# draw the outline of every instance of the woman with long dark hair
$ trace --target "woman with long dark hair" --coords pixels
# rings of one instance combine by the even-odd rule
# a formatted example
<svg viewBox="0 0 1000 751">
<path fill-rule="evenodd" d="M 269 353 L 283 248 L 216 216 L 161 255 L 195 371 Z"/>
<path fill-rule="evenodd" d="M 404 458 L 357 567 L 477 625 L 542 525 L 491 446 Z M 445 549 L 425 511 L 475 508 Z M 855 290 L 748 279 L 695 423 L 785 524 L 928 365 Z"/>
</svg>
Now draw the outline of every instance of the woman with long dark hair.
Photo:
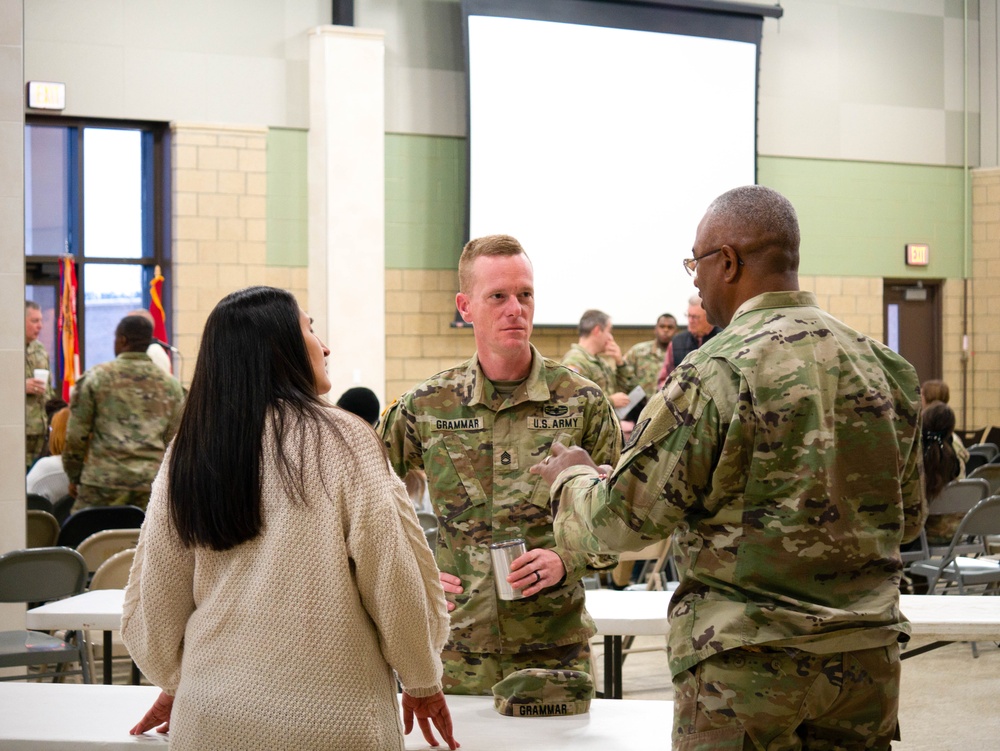
<svg viewBox="0 0 1000 751">
<path fill-rule="evenodd" d="M 164 693 L 131 733 L 170 728 L 172 749 L 403 749 L 395 678 L 402 684 L 405 732 L 409 732 L 415 715 L 428 742 L 436 745 L 430 721 L 456 749 L 442 688 L 440 653 L 448 634 L 448 616 L 436 566 L 403 485 L 389 469 L 382 444 L 366 423 L 318 398 L 332 387 L 324 365 L 328 352 L 290 292 L 254 286 L 228 295 L 209 315 L 180 427 L 155 482 L 125 598 L 121 635 L 138 666 Z"/>
<path fill-rule="evenodd" d="M 932 502 L 948 483 L 962 475 L 962 467 L 953 445 L 952 438 L 956 420 L 953 410 L 944 402 L 936 401 L 926 405 L 922 413 L 922 434 L 925 492 L 928 503 Z M 948 545 L 963 518 L 962 514 L 929 515 L 924 527 L 928 542 L 932 545 Z"/>
</svg>

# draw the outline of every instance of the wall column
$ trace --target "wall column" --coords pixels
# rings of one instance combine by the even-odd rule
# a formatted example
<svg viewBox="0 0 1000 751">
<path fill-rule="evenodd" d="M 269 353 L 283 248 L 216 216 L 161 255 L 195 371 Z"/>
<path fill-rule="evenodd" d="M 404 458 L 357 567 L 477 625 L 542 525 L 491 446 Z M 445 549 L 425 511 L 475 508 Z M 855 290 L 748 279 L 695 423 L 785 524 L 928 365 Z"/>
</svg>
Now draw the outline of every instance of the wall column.
<svg viewBox="0 0 1000 751">
<path fill-rule="evenodd" d="M 315 329 L 332 351 L 328 361 L 333 401 L 350 386 L 361 385 L 372 389 L 385 404 L 385 193 L 384 32 L 325 25 L 310 32 L 310 127 L 308 139 L 309 229 L 309 303 Z"/>
<path fill-rule="evenodd" d="M 24 282 L 24 147 L 23 0 L 0 0 L 0 318 L 2 322 L 0 342 L 0 390 L 5 395 L 0 410 L 0 554 L 23 548 L 26 540 L 25 489 L 23 456 L 25 448 L 23 361 L 25 348 L 23 320 Z M 16 604 L 0 605 L 0 630 L 24 629 L 24 606 Z"/>
</svg>

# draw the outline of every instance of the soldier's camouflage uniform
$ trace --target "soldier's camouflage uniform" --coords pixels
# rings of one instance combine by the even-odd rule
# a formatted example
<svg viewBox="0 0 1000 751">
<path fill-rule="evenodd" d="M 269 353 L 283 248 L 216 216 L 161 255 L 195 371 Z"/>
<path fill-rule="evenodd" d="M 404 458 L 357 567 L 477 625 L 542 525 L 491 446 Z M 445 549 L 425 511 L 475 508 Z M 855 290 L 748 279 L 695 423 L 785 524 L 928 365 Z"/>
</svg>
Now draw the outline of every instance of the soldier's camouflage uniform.
<svg viewBox="0 0 1000 751">
<path fill-rule="evenodd" d="M 636 382 L 641 386 L 649 398 L 658 390 L 656 386 L 658 375 L 663 366 L 668 346 L 662 346 L 654 339 L 649 341 L 636 344 L 628 350 L 624 357 L 625 363 L 632 368 Z"/>
<path fill-rule="evenodd" d="M 440 523 L 435 553 L 440 570 L 462 578 L 463 594 L 445 594 L 457 606 L 451 614 L 451 635 L 444 652 L 446 690 L 450 692 L 488 694 L 498 678 L 489 674 L 499 663 L 474 667 L 484 656 L 527 657 L 526 661 L 500 659 L 501 670 L 529 667 L 575 667 L 551 662 L 550 650 L 581 645 L 580 654 L 589 665 L 587 641 L 596 629 L 585 610 L 582 578 L 591 569 L 613 566 L 615 557 L 569 552 L 554 542 L 548 487 L 528 469 L 547 457 L 554 442 L 585 447 L 599 463 L 615 463 L 620 451 L 620 427 L 608 401 L 594 385 L 539 354 L 532 346 L 532 366 L 529 376 L 508 399 L 498 394 L 479 366 L 477 357 L 437 375 L 413 389 L 388 408 L 379 425 L 394 469 L 401 477 L 412 468 L 426 471 L 431 504 Z M 529 549 L 546 548 L 559 553 L 567 573 L 563 582 L 531 597 L 510 602 L 497 599 L 488 545 L 521 536 Z M 463 653 L 471 657 L 452 663 L 448 654 Z"/>
<path fill-rule="evenodd" d="M 603 357 L 592 355 L 578 344 L 573 344 L 561 361 L 563 365 L 598 385 L 606 395 L 620 392 L 628 394 L 637 384 L 632 366 L 626 363 L 618 367 Z"/>
<path fill-rule="evenodd" d="M 602 484 L 588 468 L 572 467 L 558 476 L 552 493 L 562 501 L 555 525 L 557 543 L 579 551 L 634 550 L 671 535 L 682 583 L 670 603 L 669 662 L 675 685 L 675 749 L 742 749 L 742 730 L 732 728 L 734 716 L 746 725 L 747 733 L 784 731 L 773 715 L 798 713 L 807 679 L 828 683 L 827 699 L 840 686 L 856 700 L 857 713 L 840 718 L 840 728 L 853 727 L 884 749 L 895 727 L 898 681 L 898 637 L 910 629 L 899 609 L 900 544 L 917 536 L 925 518 L 920 444 L 918 379 L 913 368 L 897 355 L 821 311 L 810 292 L 770 292 L 743 303 L 724 331 L 687 357 L 642 414 L 612 476 Z M 853 667 L 836 661 L 856 656 Z M 826 704 L 826 711 L 854 711 Z M 743 676 L 736 688 L 726 682 Z"/>
<path fill-rule="evenodd" d="M 144 509 L 148 500 L 152 482 L 158 470 L 167 444 L 176 431 L 183 400 L 183 392 L 179 382 L 159 369 L 144 352 L 123 352 L 113 361 L 100 364 L 86 371 L 77 383 L 71 401 L 71 411 L 62 459 L 64 468 L 71 482 L 79 485 L 75 510 L 94 505 L 137 505 Z"/>
<path fill-rule="evenodd" d="M 44 404 L 55 395 L 49 382 L 44 394 L 25 394 L 25 420 L 26 468 L 30 468 L 41 452 L 45 445 L 48 429 L 48 425 Z M 49 356 L 43 344 L 36 339 L 26 345 L 25 358 L 25 379 L 33 378 L 35 368 L 50 370 Z"/>
</svg>

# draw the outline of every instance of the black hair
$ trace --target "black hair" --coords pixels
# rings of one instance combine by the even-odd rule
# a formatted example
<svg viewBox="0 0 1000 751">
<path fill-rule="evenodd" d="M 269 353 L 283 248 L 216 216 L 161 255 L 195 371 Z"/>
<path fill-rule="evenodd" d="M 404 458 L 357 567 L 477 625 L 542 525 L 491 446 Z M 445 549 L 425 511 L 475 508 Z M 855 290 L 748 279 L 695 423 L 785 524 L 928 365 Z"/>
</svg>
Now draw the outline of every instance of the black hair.
<svg viewBox="0 0 1000 751">
<path fill-rule="evenodd" d="M 936 401 L 926 406 L 922 414 L 922 433 L 925 482 L 925 493 L 928 501 L 933 500 L 947 484 L 958 476 L 960 469 L 959 460 L 954 450 L 952 437 L 956 420 L 953 410 L 945 402 Z"/>
<path fill-rule="evenodd" d="M 222 551 L 255 538 L 262 530 L 261 489 L 262 460 L 264 431 L 269 421 L 275 434 L 273 457 L 288 494 L 306 504 L 301 458 L 282 453 L 288 410 L 298 415 L 298 446 L 304 448 L 321 439 L 316 429 L 320 422 L 330 425 L 321 440 L 338 440 L 346 450 L 348 445 L 317 393 L 315 379 L 301 330 L 299 307 L 293 295 L 282 289 L 259 286 L 236 291 L 219 302 L 207 318 L 197 363 L 170 458 L 169 508 L 172 520 L 182 542 L 189 547 L 199 545 Z"/>
<path fill-rule="evenodd" d="M 146 350 L 152 342 L 153 332 L 153 323 L 141 315 L 128 315 L 121 319 L 116 328 L 115 337 L 124 337 L 127 350 L 142 352 Z"/>
<path fill-rule="evenodd" d="M 336 402 L 337 406 L 361 418 L 370 425 L 374 426 L 378 422 L 380 411 L 380 405 L 377 395 L 371 390 L 365 387 L 352 387 L 345 391 Z"/>
</svg>

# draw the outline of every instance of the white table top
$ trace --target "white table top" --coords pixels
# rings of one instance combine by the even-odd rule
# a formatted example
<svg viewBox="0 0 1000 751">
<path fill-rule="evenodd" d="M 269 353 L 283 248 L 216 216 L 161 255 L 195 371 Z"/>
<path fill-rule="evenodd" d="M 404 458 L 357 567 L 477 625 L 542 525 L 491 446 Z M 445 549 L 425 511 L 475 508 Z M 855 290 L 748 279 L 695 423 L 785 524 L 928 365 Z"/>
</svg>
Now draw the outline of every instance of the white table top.
<svg viewBox="0 0 1000 751">
<path fill-rule="evenodd" d="M 619 591 L 608 589 L 586 590 L 586 608 L 594 620 L 599 635 L 666 635 L 669 631 L 668 609 L 672 591 Z"/>
<path fill-rule="evenodd" d="M 589 713 L 574 716 L 526 718 L 502 716 L 494 710 L 492 697 L 448 696 L 447 701 L 452 716 L 455 736 L 463 751 L 545 751 L 552 749 L 583 751 L 627 751 L 667 747 L 672 724 L 673 703 L 668 701 L 638 700 L 592 700 Z M 430 749 L 416 725 L 405 741 L 407 751 Z M 436 751 L 448 748 L 443 743 Z"/>
<path fill-rule="evenodd" d="M 915 637 L 943 640 L 1000 639 L 1000 597 L 944 595 L 901 595 L 901 610 L 911 622 Z M 669 632 L 668 609 L 671 592 L 642 591 L 587 590 L 586 605 L 596 624 L 600 635 L 661 635 Z M 124 594 L 124 590 L 95 590 L 26 611 L 26 628 L 41 630 L 66 629 L 119 630 Z"/>
<path fill-rule="evenodd" d="M 943 641 L 1000 640 L 1000 597 L 972 595 L 901 595 L 900 602 L 901 612 L 912 622 L 912 636 Z"/>
<path fill-rule="evenodd" d="M 160 693 L 157 687 L 36 683 L 0 683 L 0 747 L 6 751 L 67 751 L 71 749 L 100 749 L 104 751 L 116 751 L 152 745 L 165 749 L 168 744 L 165 738 L 154 733 L 131 737 L 128 732 L 143 716 Z"/>
<path fill-rule="evenodd" d="M 134 751 L 137 743 L 167 748 L 167 739 L 153 732 L 135 738 L 127 732 L 151 706 L 159 691 L 154 687 L 5 683 L 0 684 L 0 747 L 7 751 L 58 751 L 94 749 L 105 751 Z M 494 710 L 492 697 L 448 696 L 456 738 L 464 751 L 542 751 L 571 748 L 575 751 L 631 751 L 663 747 L 672 721 L 672 703 L 667 701 L 633 700 L 628 701 L 594 700 L 588 714 L 562 717 L 520 718 L 501 716 Z M 430 749 L 416 725 L 404 744 L 407 750 Z"/>
<path fill-rule="evenodd" d="M 37 630 L 76 629 L 104 630 L 119 630 L 123 608 L 124 590 L 118 589 L 88 591 L 79 595 L 53 602 L 28 610 L 26 614 L 26 628 Z"/>
<path fill-rule="evenodd" d="M 913 637 L 945 641 L 1000 640 L 1000 597 L 971 595 L 902 595 L 900 600 L 902 613 L 911 621 Z M 671 592 L 655 591 L 619 591 L 602 589 L 586 591 L 586 606 L 597 626 L 599 635 L 664 635 L 669 632 L 668 611 Z"/>
</svg>

